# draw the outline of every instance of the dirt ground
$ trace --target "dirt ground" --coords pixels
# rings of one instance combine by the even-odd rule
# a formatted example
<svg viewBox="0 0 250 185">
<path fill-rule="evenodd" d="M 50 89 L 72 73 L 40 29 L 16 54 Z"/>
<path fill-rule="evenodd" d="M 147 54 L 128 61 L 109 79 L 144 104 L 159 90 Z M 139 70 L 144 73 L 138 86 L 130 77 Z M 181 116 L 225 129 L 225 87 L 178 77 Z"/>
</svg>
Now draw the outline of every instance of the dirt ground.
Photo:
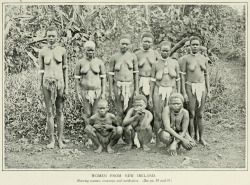
<svg viewBox="0 0 250 185">
<path fill-rule="evenodd" d="M 45 143 L 38 142 L 37 144 L 33 145 L 25 143 L 21 144 L 13 142 L 5 141 L 5 155 L 4 162 L 6 170 L 11 169 L 171 169 L 202 168 L 235 169 L 237 168 L 242 169 L 246 168 L 246 131 L 245 124 L 235 127 L 226 127 L 220 124 L 216 124 L 206 121 L 205 136 L 206 142 L 207 140 L 211 147 L 205 148 L 201 145 L 199 145 L 190 151 L 185 151 L 183 148 L 177 157 L 170 156 L 165 147 L 159 149 L 152 145 L 148 145 L 152 150 L 149 152 L 145 152 L 140 149 L 134 149 L 130 151 L 123 151 L 124 145 L 119 144 L 114 147 L 116 153 L 112 154 L 103 151 L 100 155 L 93 152 L 94 148 L 92 147 L 89 149 L 82 145 L 76 145 L 69 141 L 67 145 L 67 149 L 59 150 L 58 145 L 53 149 L 44 149 Z M 240 66 L 234 65 L 224 62 L 223 66 L 231 69 L 230 73 L 235 77 L 244 81 L 245 77 L 241 70 L 244 70 L 244 66 Z"/>
</svg>

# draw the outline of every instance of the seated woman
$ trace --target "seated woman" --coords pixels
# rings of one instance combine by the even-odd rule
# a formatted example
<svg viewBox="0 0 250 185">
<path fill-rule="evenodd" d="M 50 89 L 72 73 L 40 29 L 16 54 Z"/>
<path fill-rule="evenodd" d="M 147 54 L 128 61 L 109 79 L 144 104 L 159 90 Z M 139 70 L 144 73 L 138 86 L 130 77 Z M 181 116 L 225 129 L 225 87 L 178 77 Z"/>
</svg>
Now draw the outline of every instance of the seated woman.
<svg viewBox="0 0 250 185">
<path fill-rule="evenodd" d="M 168 146 L 170 145 L 170 151 L 173 156 L 177 155 L 176 149 L 177 149 L 178 144 L 182 144 L 183 147 L 188 150 L 191 150 L 194 145 L 195 147 L 195 144 L 192 139 L 188 133 L 189 117 L 188 111 L 183 108 L 183 104 L 184 100 L 183 96 L 179 93 L 174 93 L 170 95 L 169 100 L 169 106 L 166 106 L 163 110 L 162 114 L 163 126 L 164 127 L 159 130 L 159 136 L 160 140 Z"/>
<path fill-rule="evenodd" d="M 170 43 L 165 41 L 161 44 L 161 58 L 159 58 L 157 62 L 153 64 L 152 68 L 151 77 L 151 86 L 150 91 L 151 89 L 149 100 L 149 104 L 153 104 L 154 110 L 154 130 L 156 137 L 156 144 L 159 148 L 161 143 L 160 143 L 158 134 L 157 134 L 162 124 L 162 115 L 161 117 L 163 106 L 164 108 L 167 104 L 168 100 L 171 93 L 180 91 L 180 87 L 179 66 L 178 62 L 175 60 L 170 58 L 169 56 L 171 49 Z"/>
<path fill-rule="evenodd" d="M 150 149 L 147 145 L 150 141 L 152 138 L 152 128 L 150 123 L 152 122 L 153 118 L 153 116 L 151 112 L 145 109 L 147 105 L 147 100 L 145 96 L 143 95 L 138 95 L 134 97 L 134 102 L 133 106 L 128 112 L 123 121 L 124 135 L 125 140 L 128 144 L 125 149 L 130 150 L 134 144 L 133 142 L 135 138 L 135 133 L 139 134 L 138 135 L 138 139 L 143 150 L 145 151 L 149 151 Z"/>
<path fill-rule="evenodd" d="M 90 124 L 86 126 L 85 131 L 89 137 L 97 147 L 96 151 L 94 152 L 98 153 L 102 152 L 103 148 L 107 148 L 107 152 L 110 153 L 114 153 L 114 151 L 112 148 L 118 141 L 122 134 L 122 127 L 118 126 L 118 122 L 116 118 L 113 114 L 109 113 L 108 112 L 108 103 L 106 100 L 102 99 L 98 101 L 97 109 L 97 113 L 90 117 L 89 123 Z"/>
</svg>

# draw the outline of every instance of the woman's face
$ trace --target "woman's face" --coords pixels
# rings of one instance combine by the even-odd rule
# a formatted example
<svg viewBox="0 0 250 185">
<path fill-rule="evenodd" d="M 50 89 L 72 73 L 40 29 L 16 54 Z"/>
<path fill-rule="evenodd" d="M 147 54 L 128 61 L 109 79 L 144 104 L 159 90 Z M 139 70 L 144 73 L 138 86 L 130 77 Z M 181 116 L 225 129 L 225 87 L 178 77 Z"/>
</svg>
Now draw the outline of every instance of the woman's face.
<svg viewBox="0 0 250 185">
<path fill-rule="evenodd" d="M 57 31 L 55 30 L 51 31 L 47 31 L 47 39 L 49 44 L 51 45 L 55 44 L 57 37 Z"/>
<path fill-rule="evenodd" d="M 165 58 L 169 57 L 171 49 L 169 45 L 163 45 L 161 48 L 161 55 L 163 59 L 167 59 Z"/>
<path fill-rule="evenodd" d="M 125 53 L 128 49 L 130 44 L 130 40 L 125 38 L 122 38 L 120 41 L 120 49 L 122 53 Z"/>
<path fill-rule="evenodd" d="M 94 57 L 95 48 L 90 46 L 89 46 L 85 48 L 86 57 L 89 59 L 95 58 Z"/>
<path fill-rule="evenodd" d="M 198 52 L 199 50 L 200 44 L 199 40 L 192 40 L 191 43 L 191 50 L 193 54 L 194 52 L 194 54 Z"/>
<path fill-rule="evenodd" d="M 153 41 L 151 37 L 144 37 L 142 40 L 142 46 L 144 50 L 149 50 L 151 48 Z"/>
<path fill-rule="evenodd" d="M 180 111 L 183 106 L 183 104 L 180 98 L 172 98 L 169 103 L 169 107 L 172 108 L 170 109 L 177 113 Z"/>
</svg>

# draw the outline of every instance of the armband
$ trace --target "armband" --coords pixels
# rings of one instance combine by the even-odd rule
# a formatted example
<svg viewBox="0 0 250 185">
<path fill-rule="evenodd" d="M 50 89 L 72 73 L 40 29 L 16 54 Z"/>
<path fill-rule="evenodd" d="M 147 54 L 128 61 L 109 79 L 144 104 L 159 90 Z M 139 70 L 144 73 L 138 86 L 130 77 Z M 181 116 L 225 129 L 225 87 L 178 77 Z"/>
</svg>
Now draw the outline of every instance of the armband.
<svg viewBox="0 0 250 185">
<path fill-rule="evenodd" d="M 179 78 L 177 79 L 175 80 L 178 81 L 181 79 Z"/>
<path fill-rule="evenodd" d="M 109 72 L 109 75 L 115 75 L 115 73 L 113 72 Z"/>
<path fill-rule="evenodd" d="M 106 74 L 102 74 L 104 75 L 100 75 L 100 78 L 105 78 L 106 76 Z"/>
<path fill-rule="evenodd" d="M 184 75 L 187 73 L 185 72 L 180 71 L 179 73 L 183 74 Z"/>
<path fill-rule="evenodd" d="M 74 78 L 76 79 L 80 79 L 82 77 L 78 75 L 75 75 Z"/>
<path fill-rule="evenodd" d="M 139 71 L 133 71 L 133 73 L 139 73 Z"/>
<path fill-rule="evenodd" d="M 151 79 L 149 79 L 153 82 L 156 82 L 156 79 L 151 77 Z"/>
<path fill-rule="evenodd" d="M 39 70 L 38 73 L 44 73 L 44 70 Z"/>
<path fill-rule="evenodd" d="M 204 73 L 204 75 L 207 75 L 209 73 Z"/>
<path fill-rule="evenodd" d="M 69 67 L 67 65 L 63 65 L 63 69 L 65 69 Z"/>
</svg>

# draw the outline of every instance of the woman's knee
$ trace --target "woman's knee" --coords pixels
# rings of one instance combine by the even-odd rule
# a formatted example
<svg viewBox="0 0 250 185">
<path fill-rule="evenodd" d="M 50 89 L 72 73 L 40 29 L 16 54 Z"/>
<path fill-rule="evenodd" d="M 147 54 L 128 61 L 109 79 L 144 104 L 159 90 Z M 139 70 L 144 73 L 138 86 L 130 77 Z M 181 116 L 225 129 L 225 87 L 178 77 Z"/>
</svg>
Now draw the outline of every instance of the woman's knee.
<svg viewBox="0 0 250 185">
<path fill-rule="evenodd" d="M 203 118 L 204 114 L 204 113 L 199 111 L 199 112 L 196 113 L 196 117 L 199 118 Z"/>
<path fill-rule="evenodd" d="M 131 125 L 127 125 L 129 126 L 123 127 L 123 131 L 125 132 L 129 132 L 133 130 L 133 127 Z"/>
<path fill-rule="evenodd" d="M 162 131 L 159 136 L 160 140 L 165 143 L 171 143 L 171 139 L 172 140 L 171 136 L 168 132 L 164 131 Z"/>
<path fill-rule="evenodd" d="M 189 113 L 189 117 L 192 118 L 190 119 L 195 118 L 195 110 L 190 110 Z"/>
<path fill-rule="evenodd" d="M 115 130 L 116 130 L 116 134 L 118 135 L 122 135 L 123 131 L 123 128 L 121 126 L 117 126 Z"/>
<path fill-rule="evenodd" d="M 54 108 L 50 107 L 48 108 L 47 109 L 47 116 L 49 117 L 53 117 L 53 109 Z"/>
<path fill-rule="evenodd" d="M 87 134 L 89 135 L 94 133 L 94 128 L 90 125 L 86 125 L 85 129 L 84 130 L 86 133 Z"/>
</svg>

